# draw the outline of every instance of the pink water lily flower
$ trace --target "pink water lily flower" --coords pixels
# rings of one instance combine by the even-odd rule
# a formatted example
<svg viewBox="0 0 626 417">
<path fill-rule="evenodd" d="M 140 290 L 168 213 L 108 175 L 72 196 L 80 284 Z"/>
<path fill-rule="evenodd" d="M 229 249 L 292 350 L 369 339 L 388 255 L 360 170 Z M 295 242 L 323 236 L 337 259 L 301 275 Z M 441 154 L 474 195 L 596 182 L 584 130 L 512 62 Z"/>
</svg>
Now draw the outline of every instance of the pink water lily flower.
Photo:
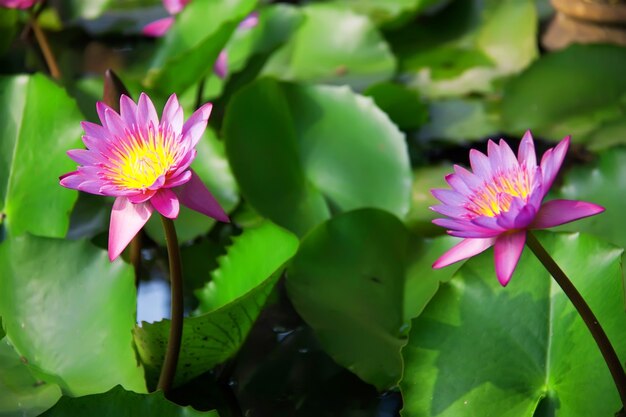
<svg viewBox="0 0 626 417">
<path fill-rule="evenodd" d="M 0 0 L 0 7 L 18 9 L 26 9 L 30 8 L 40 0 Z"/>
<path fill-rule="evenodd" d="M 191 0 L 163 0 L 164 7 L 171 16 L 157 20 L 148 24 L 143 28 L 142 33 L 147 36 L 156 37 L 161 37 L 165 35 L 174 22 L 174 16 L 183 10 L 184 8 Z M 222 79 L 226 77 L 228 73 L 228 54 L 224 48 L 219 54 L 213 69 L 215 74 Z M 258 23 L 259 17 L 257 12 L 254 12 L 249 15 L 239 24 L 238 29 L 243 30 L 255 27 Z"/>
<path fill-rule="evenodd" d="M 146 224 L 154 209 L 167 218 L 176 218 L 179 213 L 179 204 L 221 221 L 228 222 L 228 217 L 222 208 L 190 166 L 196 155 L 195 147 L 205 131 L 212 107 L 210 103 L 203 105 L 185 122 L 182 109 L 175 94 L 171 95 L 164 108 L 160 122 L 155 108 L 149 97 L 142 93 L 136 105 L 129 97 L 122 95 L 120 102 L 120 114 L 101 102 L 97 103 L 97 111 L 102 125 L 86 122 L 81 123 L 86 134 L 81 138 L 88 149 L 68 150 L 68 155 L 79 164 L 77 170 L 64 175 L 60 179 L 60 184 L 65 187 L 98 195 L 116 197 L 111 214 L 108 250 L 110 261 L 116 259 L 137 233 Z"/>
<path fill-rule="evenodd" d="M 430 208 L 447 217 L 433 220 L 435 224 L 447 228 L 449 235 L 465 238 L 444 254 L 433 264 L 433 268 L 441 268 L 483 252 L 494 245 L 495 269 L 498 280 L 504 287 L 509 282 L 521 255 L 525 243 L 527 230 L 549 228 L 603 212 L 603 207 L 588 202 L 567 200 L 552 200 L 542 204 L 561 166 L 570 143 L 570 138 L 566 137 L 554 148 L 549 149 L 543 156 L 538 166 L 532 135 L 528 130 L 520 142 L 517 158 L 506 142 L 501 139 L 499 145 L 490 140 L 488 144 L 488 156 L 472 148 L 470 155 L 471 172 L 459 166 L 454 167 L 455 172 L 446 176 L 446 180 L 452 189 L 433 189 L 432 193 L 442 204 Z"/>
</svg>

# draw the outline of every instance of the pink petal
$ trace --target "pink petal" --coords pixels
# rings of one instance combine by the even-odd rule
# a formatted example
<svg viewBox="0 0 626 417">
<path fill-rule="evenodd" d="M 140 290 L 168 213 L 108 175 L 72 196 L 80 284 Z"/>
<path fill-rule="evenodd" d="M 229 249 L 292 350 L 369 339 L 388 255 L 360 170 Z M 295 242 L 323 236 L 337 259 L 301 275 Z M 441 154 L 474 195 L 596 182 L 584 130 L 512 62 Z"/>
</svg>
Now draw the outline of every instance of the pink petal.
<svg viewBox="0 0 626 417">
<path fill-rule="evenodd" d="M 159 126 L 159 121 L 157 113 L 153 103 L 150 99 L 145 93 L 141 93 L 140 97 L 138 101 L 138 109 L 137 118 L 139 125 L 147 130 L 151 125 L 154 129 Z"/>
<path fill-rule="evenodd" d="M 181 186 L 174 189 L 174 191 L 180 200 L 181 203 L 191 209 L 223 222 L 229 222 L 230 220 L 220 205 L 207 188 L 195 172 L 191 171 L 191 179 L 186 183 Z"/>
<path fill-rule="evenodd" d="M 464 219 L 470 214 L 467 209 L 462 207 L 446 205 L 442 203 L 441 205 L 437 205 L 430 207 L 430 209 L 440 214 L 453 218 Z"/>
<path fill-rule="evenodd" d="M 172 14 L 176 14 L 182 11 L 186 5 L 191 1 L 189 0 L 163 0 L 163 4 L 168 13 Z"/>
<path fill-rule="evenodd" d="M 588 202 L 572 200 L 552 200 L 543 204 L 540 209 L 531 225 L 532 229 L 542 229 L 556 226 L 601 213 L 605 210 L 604 207 Z"/>
<path fill-rule="evenodd" d="M 101 123 L 103 127 L 107 130 L 108 130 L 106 126 L 106 118 L 105 114 L 107 110 L 112 111 L 114 111 L 108 105 L 103 102 L 97 102 L 96 105 L 96 109 Z"/>
<path fill-rule="evenodd" d="M 456 191 L 447 189 L 432 189 L 431 194 L 436 198 L 442 202 L 447 205 L 457 206 L 461 206 L 465 204 L 467 200 L 462 194 Z"/>
<path fill-rule="evenodd" d="M 465 239 L 450 249 L 437 259 L 432 266 L 435 269 L 442 268 L 451 264 L 468 258 L 483 252 L 494 244 L 495 238 L 488 238 L 484 239 Z"/>
<path fill-rule="evenodd" d="M 111 214 L 108 249 L 109 259 L 112 261 L 116 259 L 145 224 L 151 216 L 153 209 L 150 203 L 133 204 L 125 197 L 119 197 L 115 200 Z"/>
<path fill-rule="evenodd" d="M 542 172 L 543 178 L 542 184 L 544 195 L 548 192 L 561 167 L 570 142 L 570 137 L 568 136 L 561 141 L 556 147 L 547 151 L 543 156 L 540 164 Z"/>
<path fill-rule="evenodd" d="M 455 174 L 458 175 L 461 180 L 472 190 L 482 187 L 484 180 L 480 178 L 471 172 L 464 168 L 458 165 L 454 165 Z"/>
<path fill-rule="evenodd" d="M 223 79 L 227 76 L 228 66 L 228 55 L 226 50 L 221 50 L 215 62 L 213 69 L 214 73 L 220 78 Z"/>
<path fill-rule="evenodd" d="M 470 149 L 470 162 L 473 173 L 482 179 L 486 181 L 491 181 L 493 174 L 491 168 L 490 162 L 487 156 L 480 152 L 474 149 Z"/>
<path fill-rule="evenodd" d="M 502 234 L 496 239 L 494 248 L 495 268 L 497 277 L 502 286 L 506 286 L 510 280 L 523 250 L 526 238 L 526 231 L 520 231 L 518 232 Z"/>
<path fill-rule="evenodd" d="M 252 12 L 239 24 L 238 29 L 249 29 L 254 27 L 258 24 L 259 20 L 259 13 L 257 12 Z"/>
<path fill-rule="evenodd" d="M 159 19 L 148 24 L 142 29 L 142 34 L 152 37 L 160 37 L 164 36 L 173 24 L 175 19 L 172 17 L 167 17 L 165 18 Z"/>
<path fill-rule="evenodd" d="M 95 139 L 99 139 L 105 141 L 110 141 L 110 135 L 109 131 L 102 126 L 91 122 L 84 121 L 81 122 L 81 126 L 85 132 L 85 135 L 91 137 Z"/>
<path fill-rule="evenodd" d="M 529 168 L 534 168 L 537 164 L 536 157 L 536 153 L 532 136 L 532 135 L 529 129 L 524 135 L 520 143 L 518 151 L 518 161 L 520 165 L 524 165 Z"/>
<path fill-rule="evenodd" d="M 138 193 L 128 197 L 131 203 L 138 204 L 138 203 L 142 203 L 148 200 L 154 196 L 156 192 L 157 191 L 151 190 L 146 190 Z"/>
<path fill-rule="evenodd" d="M 467 185 L 459 176 L 458 174 L 449 174 L 445 176 L 446 182 L 456 191 L 466 196 L 471 196 L 473 193 L 471 189 Z"/>
<path fill-rule="evenodd" d="M 76 162 L 81 165 L 91 165 L 96 164 L 104 160 L 99 153 L 93 151 L 82 149 L 73 149 L 66 152 L 68 156 Z"/>
<path fill-rule="evenodd" d="M 75 171 L 62 175 L 60 178 L 60 185 L 66 188 L 78 190 L 79 185 L 85 181 L 85 177 L 77 171 Z"/>
<path fill-rule="evenodd" d="M 182 130 L 182 135 L 189 138 L 191 144 L 190 148 L 194 148 L 202 136 L 206 128 L 207 123 L 211 113 L 212 107 L 212 103 L 206 103 L 194 112 L 193 114 L 185 123 Z"/>
<path fill-rule="evenodd" d="M 170 190 L 172 189 L 159 189 L 150 200 L 151 203 L 156 210 L 165 217 L 173 219 L 177 217 L 179 213 L 179 207 L 180 209 L 179 201 L 175 193 Z"/>
<path fill-rule="evenodd" d="M 166 180 L 165 185 L 164 183 L 163 188 L 170 188 L 177 187 L 184 184 L 190 180 L 192 175 L 190 170 L 188 170 L 179 175 Z"/>
<path fill-rule="evenodd" d="M 104 114 L 106 121 L 106 127 L 115 137 L 122 138 L 126 136 L 126 125 L 118 113 L 111 109 L 106 109 Z"/>
<path fill-rule="evenodd" d="M 507 142 L 501 139 L 499 143 L 500 147 L 500 153 L 502 164 L 503 170 L 506 171 L 517 168 L 518 166 L 518 162 L 516 157 L 514 153 L 510 147 Z"/>
<path fill-rule="evenodd" d="M 123 94 L 120 98 L 120 114 L 122 118 L 128 127 L 132 127 L 138 125 L 137 118 L 137 106 L 131 98 Z"/>
<path fill-rule="evenodd" d="M 168 126 L 170 126 L 173 132 L 177 135 L 181 133 L 182 128 L 184 119 L 183 114 L 183 110 L 178 101 L 176 94 L 172 94 L 169 98 L 163 110 L 161 122 L 161 126 L 165 128 Z"/>
</svg>

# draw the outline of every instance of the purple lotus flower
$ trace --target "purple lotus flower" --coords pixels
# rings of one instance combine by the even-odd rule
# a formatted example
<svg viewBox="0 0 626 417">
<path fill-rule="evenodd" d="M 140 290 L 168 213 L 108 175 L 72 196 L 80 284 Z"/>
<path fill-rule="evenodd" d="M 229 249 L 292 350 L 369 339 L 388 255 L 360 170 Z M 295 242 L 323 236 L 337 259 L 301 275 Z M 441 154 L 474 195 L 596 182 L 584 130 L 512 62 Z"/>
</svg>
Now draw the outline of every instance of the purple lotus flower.
<svg viewBox="0 0 626 417">
<path fill-rule="evenodd" d="M 111 215 L 108 250 L 110 261 L 116 259 L 150 217 L 154 209 L 165 217 L 176 218 L 179 214 L 179 202 L 194 210 L 223 222 L 229 222 L 227 215 L 196 174 L 189 167 L 196 155 L 195 147 L 205 130 L 212 108 L 210 103 L 203 105 L 183 124 L 183 112 L 175 94 L 171 95 L 164 108 L 160 123 L 155 107 L 148 96 L 142 93 L 137 104 L 123 94 L 120 100 L 120 115 L 102 102 L 97 103 L 97 110 L 102 126 L 88 122 L 81 123 L 86 134 L 81 138 L 88 149 L 77 149 L 68 151 L 68 155 L 80 165 L 76 170 L 60 177 L 60 184 L 65 187 L 99 195 L 116 197 Z"/>
<path fill-rule="evenodd" d="M 18 9 L 26 9 L 30 8 L 40 0 L 0 0 L 0 7 Z"/>
<path fill-rule="evenodd" d="M 465 238 L 444 254 L 433 264 L 433 268 L 440 268 L 468 258 L 494 246 L 495 268 L 498 280 L 504 287 L 509 282 L 520 257 L 525 243 L 527 230 L 549 228 L 603 212 L 603 207 L 588 202 L 567 200 L 552 200 L 542 204 L 543 199 L 549 190 L 562 164 L 571 139 L 567 136 L 554 148 L 547 150 L 538 166 L 532 136 L 529 130 L 521 140 L 517 158 L 507 143 L 501 140 L 499 145 L 490 140 L 488 144 L 488 156 L 474 149 L 470 151 L 471 172 L 459 166 L 454 167 L 455 173 L 446 176 L 446 180 L 452 189 L 436 189 L 431 192 L 442 204 L 430 208 L 447 217 L 433 220 L 435 224 L 447 228 L 450 235 Z"/>
<path fill-rule="evenodd" d="M 163 0 L 164 6 L 171 16 L 151 22 L 143 28 L 142 33 L 147 36 L 156 37 L 161 37 L 165 35 L 174 22 L 174 15 L 179 13 L 192 0 Z M 214 65 L 214 73 L 222 79 L 226 77 L 228 73 L 228 55 L 226 50 L 222 50 L 219 55 Z M 243 30 L 255 27 L 258 23 L 258 12 L 254 12 L 249 15 L 239 24 L 238 29 Z"/>
</svg>

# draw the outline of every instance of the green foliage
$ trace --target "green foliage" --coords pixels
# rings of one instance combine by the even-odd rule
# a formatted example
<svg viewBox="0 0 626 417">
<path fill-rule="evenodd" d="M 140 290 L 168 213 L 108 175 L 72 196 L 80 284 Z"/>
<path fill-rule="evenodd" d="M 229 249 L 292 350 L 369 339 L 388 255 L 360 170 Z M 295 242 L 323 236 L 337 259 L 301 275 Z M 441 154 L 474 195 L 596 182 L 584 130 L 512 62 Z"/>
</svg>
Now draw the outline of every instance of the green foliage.
<svg viewBox="0 0 626 417">
<path fill-rule="evenodd" d="M 263 70 L 262 74 L 289 81 L 307 81 L 332 84 L 349 85 L 356 89 L 363 89 L 373 83 L 389 79 L 395 71 L 396 62 L 387 44 L 370 21 L 366 18 L 338 5 L 317 4 L 301 8 L 305 19 L 292 38 L 271 57 Z"/>
<path fill-rule="evenodd" d="M 85 396 L 77 398 L 64 397 L 51 409 L 41 416 L 46 417 L 81 417 L 85 416 L 96 417 L 116 416 L 121 417 L 151 416 L 186 417 L 220 417 L 216 411 L 204 412 L 197 411 L 190 407 L 182 407 L 168 401 L 160 391 L 152 394 L 142 394 L 126 391 L 119 385 L 105 393 Z"/>
<path fill-rule="evenodd" d="M 0 244 L 0 311 L 8 340 L 38 378 L 59 385 L 66 394 L 76 396 L 103 392 L 118 384 L 139 392 L 145 391 L 143 371 L 137 363 L 133 349 L 131 332 L 135 319 L 136 293 L 131 269 L 121 261 L 111 264 L 104 252 L 83 241 L 66 241 L 27 235 L 13 238 Z"/>
<path fill-rule="evenodd" d="M 37 379 L 33 376 L 9 343 L 4 339 L 0 339 L 0 416 L 7 417 L 12 416 L 35 417 L 53 405 L 61 396 L 61 391 L 58 385 L 45 383 Z"/>
<path fill-rule="evenodd" d="M 503 126 L 509 131 L 517 134 L 528 128 L 556 140 L 571 134 L 575 141 L 582 141 L 588 133 L 597 127 L 603 122 L 624 117 L 624 101 L 626 93 L 626 81 L 621 70 L 626 64 L 626 48 L 609 45 L 574 45 L 564 50 L 545 55 L 517 78 L 511 80 L 505 88 L 502 109 Z"/>
<path fill-rule="evenodd" d="M 182 383 L 209 370 L 235 355 L 240 348 L 278 279 L 285 263 L 295 254 L 298 246 L 298 239 L 290 233 L 268 222 L 267 222 L 257 228 L 244 231 L 243 235 L 235 239 L 227 254 L 218 260 L 220 268 L 212 273 L 213 280 L 198 293 L 201 302 L 198 316 L 184 318 L 183 339 L 182 344 L 184 348 L 180 355 L 176 377 L 177 383 Z M 150 383 L 156 381 L 164 358 L 170 327 L 169 319 L 155 323 L 143 323 L 141 327 L 135 327 L 134 334 L 138 350 L 146 370 L 146 375 Z"/>
<path fill-rule="evenodd" d="M 10 234 L 16 236 L 27 232 L 46 237 L 64 237 L 69 225 L 69 213 L 77 197 L 77 191 L 63 189 L 58 183 L 59 176 L 72 170 L 75 165 L 65 153 L 68 149 L 80 147 L 81 117 L 75 103 L 64 91 L 42 75 L 26 76 L 0 77 L 0 214 L 0 223 L 4 223 Z M 60 113 L 55 110 L 61 108 L 65 110 Z"/>
<path fill-rule="evenodd" d="M 403 351 L 405 375 L 401 385 L 405 402 L 402 416 L 473 416 L 496 415 L 511 417 L 531 416 L 541 406 L 545 415 L 583 416 L 596 415 L 613 415 L 621 406 L 612 378 L 593 339 L 569 300 L 530 251 L 526 250 L 509 285 L 503 289 L 495 277 L 491 250 L 468 261 L 449 282 L 443 285 L 421 316 L 413 320 L 409 342 Z M 620 355 L 626 354 L 626 338 L 621 285 L 621 250 L 586 235 L 572 234 L 552 234 L 546 233 L 537 234 L 549 252 L 572 280 L 597 316 Z"/>
<path fill-rule="evenodd" d="M 280 83 L 269 79 L 262 79 L 240 90 L 228 106 L 224 127 L 227 154 L 243 195 L 259 213 L 301 235 L 330 216 L 333 209 L 342 211 L 365 207 L 376 207 L 389 210 L 402 218 L 408 210 L 410 187 L 410 169 L 402 134 L 370 100 L 357 95 L 346 88 L 306 86 Z"/>
</svg>

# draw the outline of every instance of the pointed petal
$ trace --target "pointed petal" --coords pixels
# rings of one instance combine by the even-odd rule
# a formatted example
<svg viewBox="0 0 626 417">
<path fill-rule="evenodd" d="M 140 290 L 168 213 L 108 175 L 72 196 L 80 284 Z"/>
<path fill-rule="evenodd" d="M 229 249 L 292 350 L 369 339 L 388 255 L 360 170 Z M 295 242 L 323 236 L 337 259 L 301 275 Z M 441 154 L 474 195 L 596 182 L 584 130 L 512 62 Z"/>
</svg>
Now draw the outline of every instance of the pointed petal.
<svg viewBox="0 0 626 417">
<path fill-rule="evenodd" d="M 99 153 L 93 151 L 82 149 L 73 149 L 66 152 L 68 156 L 76 162 L 81 165 L 93 165 L 103 161 L 104 160 Z"/>
<path fill-rule="evenodd" d="M 470 149 L 470 162 L 473 173 L 482 179 L 486 181 L 490 181 L 492 177 L 492 172 L 490 162 L 487 156 L 480 152 L 474 149 Z"/>
<path fill-rule="evenodd" d="M 249 29 L 254 27 L 258 24 L 259 20 L 259 13 L 257 12 L 252 12 L 242 21 L 240 23 L 238 27 L 238 29 Z"/>
<path fill-rule="evenodd" d="M 504 169 L 503 163 L 503 159 L 502 159 L 500 147 L 493 141 L 490 138 L 488 141 L 488 148 L 487 153 L 488 157 L 491 167 L 492 172 L 500 172 Z"/>
<path fill-rule="evenodd" d="M 182 11 L 184 7 L 188 4 L 190 0 L 163 0 L 163 4 L 168 13 L 172 14 L 176 14 Z"/>
<path fill-rule="evenodd" d="M 547 151 L 543 156 L 540 164 L 543 177 L 542 185 L 544 196 L 549 190 L 561 167 L 570 142 L 570 137 L 568 136 L 561 141 L 556 147 Z"/>
<path fill-rule="evenodd" d="M 542 229 L 556 226 L 601 213 L 605 210 L 604 207 L 588 202 L 572 200 L 552 200 L 543 204 L 531 225 L 532 229 Z"/>
<path fill-rule="evenodd" d="M 518 151 L 518 161 L 520 165 L 524 165 L 529 168 L 533 168 L 537 166 L 536 153 L 532 136 L 530 129 L 524 135 L 520 143 Z"/>
<path fill-rule="evenodd" d="M 173 219 L 177 217 L 179 213 L 179 201 L 176 195 L 172 190 L 168 189 L 161 189 L 154 194 L 150 201 L 153 206 L 159 213 L 168 218 Z"/>
<path fill-rule="evenodd" d="M 463 219 L 467 218 L 470 214 L 467 209 L 462 207 L 446 205 L 445 204 L 441 204 L 430 207 L 430 209 L 438 213 L 452 218 Z"/>
<path fill-rule="evenodd" d="M 85 132 L 85 135 L 91 137 L 95 139 L 99 139 L 106 142 L 110 141 L 110 134 L 107 129 L 100 125 L 90 122 L 84 121 L 81 122 L 81 126 Z"/>
<path fill-rule="evenodd" d="M 459 176 L 458 174 L 448 174 L 445 178 L 446 182 L 452 187 L 452 189 L 466 196 L 471 196 L 473 193 L 471 189 L 467 185 Z"/>
<path fill-rule="evenodd" d="M 167 17 L 165 18 L 159 19 L 150 23 L 143 27 L 142 32 L 143 35 L 153 37 L 161 37 L 165 35 L 170 28 L 174 22 L 174 17 Z"/>
<path fill-rule="evenodd" d="M 464 196 L 458 192 L 453 190 L 443 189 L 432 189 L 431 194 L 436 198 L 445 204 L 455 206 L 461 206 L 465 204 L 466 200 Z"/>
<path fill-rule="evenodd" d="M 182 128 L 184 119 L 183 114 L 183 110 L 178 101 L 176 94 L 172 94 L 169 98 L 163 110 L 162 118 L 161 122 L 161 126 L 165 128 L 168 126 L 170 126 L 173 132 L 178 136 L 181 132 Z"/>
<path fill-rule="evenodd" d="M 82 183 L 86 180 L 84 176 L 77 171 L 75 171 L 63 175 L 59 178 L 60 180 L 60 185 L 66 188 L 77 190 L 81 183 Z"/>
<path fill-rule="evenodd" d="M 193 114 L 185 123 L 182 131 L 182 135 L 189 138 L 190 142 L 190 148 L 194 148 L 200 139 L 205 129 L 212 110 L 212 103 L 206 103 L 193 113 Z"/>
<path fill-rule="evenodd" d="M 106 129 L 106 119 L 105 114 L 107 110 L 112 111 L 113 111 L 108 105 L 103 102 L 98 101 L 96 104 L 96 110 L 99 117 L 101 123 L 104 128 Z"/>
<path fill-rule="evenodd" d="M 153 128 L 159 127 L 159 122 L 157 113 L 153 103 L 150 99 L 145 93 L 141 93 L 140 97 L 138 101 L 138 110 L 137 117 L 139 124 L 141 128 L 147 130 L 151 124 Z"/>
<path fill-rule="evenodd" d="M 148 203 L 133 204 L 125 197 L 118 197 L 115 201 L 112 209 L 109 234 L 108 253 L 111 261 L 115 260 L 149 219 L 152 213 L 152 206 Z"/>
<path fill-rule="evenodd" d="M 131 98 L 123 94 L 122 94 L 120 98 L 120 114 L 126 125 L 130 128 L 138 124 L 137 119 L 137 106 Z"/>
<path fill-rule="evenodd" d="M 514 153 L 510 147 L 507 142 L 502 139 L 499 141 L 500 147 L 500 154 L 502 166 L 503 171 L 507 171 L 518 167 L 518 162 L 516 157 Z"/>
<path fill-rule="evenodd" d="M 216 200 L 195 172 L 191 171 L 191 179 L 186 183 L 181 186 L 174 189 L 174 191 L 180 200 L 181 203 L 191 209 L 223 222 L 230 222 L 229 218 Z"/>
<path fill-rule="evenodd" d="M 483 252 L 494 244 L 495 238 L 488 238 L 484 239 L 465 239 L 450 249 L 437 259 L 432 266 L 435 269 L 442 268 L 451 264 L 468 258 Z"/>
<path fill-rule="evenodd" d="M 184 184 L 190 180 L 191 178 L 191 172 L 192 171 L 188 170 L 183 173 L 182 174 L 167 180 L 166 181 L 162 188 L 170 188 L 177 187 Z"/>
<path fill-rule="evenodd" d="M 138 204 L 138 203 L 142 203 L 148 200 L 154 196 L 156 192 L 157 191 L 151 190 L 146 190 L 138 193 L 128 197 L 131 203 Z"/>
<path fill-rule="evenodd" d="M 483 180 L 471 172 L 464 168 L 458 165 L 454 165 L 455 174 L 459 176 L 459 177 L 471 190 L 475 190 L 483 186 L 484 180 Z"/>
<path fill-rule="evenodd" d="M 521 255 L 526 239 L 526 231 L 520 231 L 518 232 L 502 234 L 496 239 L 494 249 L 495 268 L 497 277 L 502 286 L 506 286 L 510 280 Z"/>
<path fill-rule="evenodd" d="M 222 50 L 219 54 L 215 62 L 213 69 L 214 73 L 220 78 L 223 79 L 227 76 L 228 68 L 228 54 L 226 50 Z"/>
</svg>

